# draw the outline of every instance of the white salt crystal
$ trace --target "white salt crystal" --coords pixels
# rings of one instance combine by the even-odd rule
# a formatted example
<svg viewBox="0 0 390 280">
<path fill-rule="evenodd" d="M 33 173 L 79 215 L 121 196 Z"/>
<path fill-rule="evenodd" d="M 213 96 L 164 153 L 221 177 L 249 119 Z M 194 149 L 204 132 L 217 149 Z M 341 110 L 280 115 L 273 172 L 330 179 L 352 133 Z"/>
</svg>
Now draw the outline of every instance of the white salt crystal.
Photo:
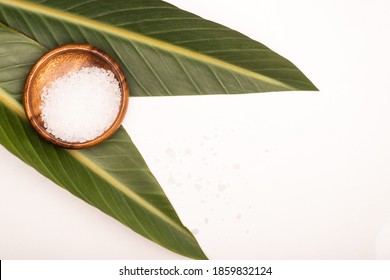
<svg viewBox="0 0 390 280">
<path fill-rule="evenodd" d="M 101 68 L 93 67 L 84 67 L 78 71 L 67 74 L 54 80 L 48 88 L 44 87 L 41 97 L 42 103 L 40 107 L 41 111 L 41 116 L 47 131 L 57 138 L 70 143 L 81 143 L 95 139 L 109 129 L 118 115 L 121 103 L 121 91 L 117 80 L 112 72 Z"/>
</svg>

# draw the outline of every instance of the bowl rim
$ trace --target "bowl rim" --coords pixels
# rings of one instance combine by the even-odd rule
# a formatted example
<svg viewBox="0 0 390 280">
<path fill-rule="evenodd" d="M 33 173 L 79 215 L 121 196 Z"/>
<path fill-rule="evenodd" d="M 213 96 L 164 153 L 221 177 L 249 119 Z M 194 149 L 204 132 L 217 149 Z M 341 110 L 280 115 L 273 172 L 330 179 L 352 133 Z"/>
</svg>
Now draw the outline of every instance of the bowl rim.
<svg viewBox="0 0 390 280">
<path fill-rule="evenodd" d="M 102 142 L 113 135 L 121 125 L 127 111 L 129 95 L 129 90 L 125 75 L 118 64 L 106 53 L 100 49 L 88 44 L 82 44 L 72 43 L 70 44 L 65 44 L 51 50 L 37 60 L 30 70 L 26 79 L 23 92 L 23 103 L 26 114 L 29 121 L 37 132 L 41 136 L 48 141 L 60 147 L 71 149 L 79 149 L 92 147 Z M 36 75 L 39 71 L 41 66 L 54 57 L 63 53 L 73 51 L 80 51 L 87 52 L 99 57 L 109 64 L 111 71 L 118 75 L 122 98 L 120 108 L 117 117 L 110 127 L 101 135 L 91 140 L 84 142 L 68 142 L 60 139 L 49 133 L 37 120 L 33 113 L 33 109 L 30 102 L 32 93 L 31 92 L 31 87 Z"/>
</svg>

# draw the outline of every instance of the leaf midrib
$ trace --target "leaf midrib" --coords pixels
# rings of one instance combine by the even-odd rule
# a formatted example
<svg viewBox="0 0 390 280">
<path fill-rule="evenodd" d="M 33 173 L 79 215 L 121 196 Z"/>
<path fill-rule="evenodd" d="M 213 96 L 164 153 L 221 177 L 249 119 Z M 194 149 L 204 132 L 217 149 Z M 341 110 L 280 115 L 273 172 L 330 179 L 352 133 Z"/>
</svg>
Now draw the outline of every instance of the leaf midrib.
<svg viewBox="0 0 390 280">
<path fill-rule="evenodd" d="M 66 150 L 72 157 L 111 185 L 116 189 L 135 202 L 149 211 L 149 212 L 163 220 L 172 226 L 177 230 L 182 233 L 192 238 L 191 234 L 186 230 L 166 215 L 160 211 L 151 204 L 137 194 L 132 191 L 128 188 L 121 182 L 107 172 L 92 161 L 87 157 L 80 152 L 76 150 Z M 9 109 L 15 113 L 21 118 L 25 121 L 28 121 L 23 108 L 21 104 L 17 101 L 6 91 L 0 87 L 0 102 L 2 103 Z"/>
<path fill-rule="evenodd" d="M 175 45 L 128 30 L 109 25 L 99 21 L 86 18 L 73 14 L 44 6 L 39 4 L 22 1 L 14 1 L 0 0 L 0 3 L 11 6 L 30 11 L 34 13 L 41 14 L 54 18 L 59 18 L 65 21 L 91 28 L 98 31 L 104 31 L 108 33 L 131 41 L 131 40 L 163 50 L 172 53 L 187 57 L 204 63 L 213 65 L 260 81 L 277 86 L 283 87 L 287 90 L 298 90 L 297 88 L 293 87 L 269 77 L 249 70 L 215 58 Z"/>
</svg>

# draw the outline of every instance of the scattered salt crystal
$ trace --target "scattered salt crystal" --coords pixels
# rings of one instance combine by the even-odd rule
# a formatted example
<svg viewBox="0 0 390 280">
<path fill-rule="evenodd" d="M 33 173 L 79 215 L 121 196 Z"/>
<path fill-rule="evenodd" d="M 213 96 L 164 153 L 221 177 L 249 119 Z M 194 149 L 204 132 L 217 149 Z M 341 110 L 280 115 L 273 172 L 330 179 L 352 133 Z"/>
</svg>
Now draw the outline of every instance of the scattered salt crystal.
<svg viewBox="0 0 390 280">
<path fill-rule="evenodd" d="M 70 143 L 81 143 L 95 139 L 109 129 L 117 117 L 119 112 L 121 101 L 121 91 L 117 80 L 112 72 L 98 67 L 85 67 L 77 71 L 55 79 L 49 87 L 44 87 L 41 96 L 42 103 L 40 107 L 42 120 L 47 131 L 57 138 Z"/>
</svg>

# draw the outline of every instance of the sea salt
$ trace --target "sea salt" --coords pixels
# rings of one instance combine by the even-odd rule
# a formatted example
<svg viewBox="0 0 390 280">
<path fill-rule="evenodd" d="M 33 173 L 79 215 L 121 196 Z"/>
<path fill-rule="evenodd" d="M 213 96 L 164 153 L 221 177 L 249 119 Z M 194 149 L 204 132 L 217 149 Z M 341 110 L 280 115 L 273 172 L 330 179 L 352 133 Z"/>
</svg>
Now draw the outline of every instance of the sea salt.
<svg viewBox="0 0 390 280">
<path fill-rule="evenodd" d="M 85 67 L 81 69 L 58 78 L 53 81 L 49 87 L 44 87 L 41 96 L 42 103 L 40 107 L 42 120 L 47 131 L 57 138 L 70 143 L 81 143 L 95 139 L 109 129 L 117 117 L 119 112 L 121 101 L 121 92 L 118 81 L 112 72 L 101 68 L 93 67 Z"/>
</svg>

